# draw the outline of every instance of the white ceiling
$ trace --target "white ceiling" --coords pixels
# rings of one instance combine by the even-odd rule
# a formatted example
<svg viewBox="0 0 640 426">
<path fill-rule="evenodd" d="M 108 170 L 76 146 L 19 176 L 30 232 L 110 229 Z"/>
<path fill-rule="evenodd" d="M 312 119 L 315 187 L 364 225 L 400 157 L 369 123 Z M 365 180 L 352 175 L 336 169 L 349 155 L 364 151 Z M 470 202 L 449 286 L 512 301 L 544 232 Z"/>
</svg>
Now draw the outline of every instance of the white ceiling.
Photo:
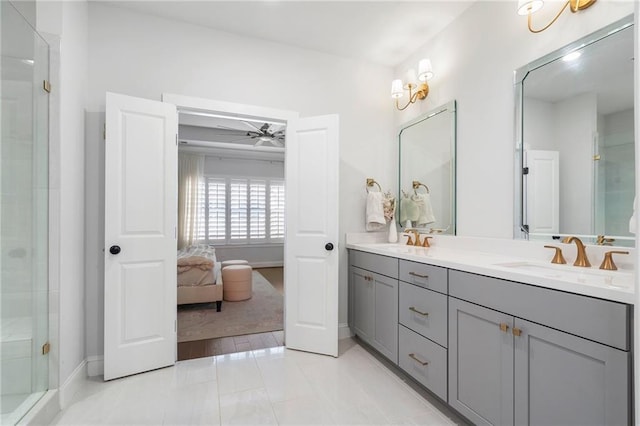
<svg viewBox="0 0 640 426">
<path fill-rule="evenodd" d="M 107 4 L 158 16 L 200 25 L 228 32 L 375 63 L 394 67 L 407 58 L 475 2 L 459 0 L 385 1 L 310 1 L 275 0 L 263 1 L 183 1 L 142 0 L 138 1 L 106 1 Z"/>
</svg>

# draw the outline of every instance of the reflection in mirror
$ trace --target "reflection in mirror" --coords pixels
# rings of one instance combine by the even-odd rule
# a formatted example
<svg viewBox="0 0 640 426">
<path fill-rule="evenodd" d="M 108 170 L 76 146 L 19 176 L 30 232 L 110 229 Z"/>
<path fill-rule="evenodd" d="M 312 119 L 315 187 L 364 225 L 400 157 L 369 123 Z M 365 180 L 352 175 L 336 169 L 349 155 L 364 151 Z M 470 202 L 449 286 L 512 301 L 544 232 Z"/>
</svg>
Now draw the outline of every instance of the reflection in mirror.
<svg viewBox="0 0 640 426">
<path fill-rule="evenodd" d="M 444 233 L 454 235 L 456 231 L 455 192 L 455 171 L 456 105 L 454 100 L 403 125 L 399 133 L 399 198 L 397 218 L 401 227 L 417 229 L 433 233 Z"/>
<path fill-rule="evenodd" d="M 569 235 L 579 236 L 586 242 L 633 246 L 635 238 L 629 231 L 629 224 L 633 211 L 635 189 L 634 134 L 633 25 L 629 17 L 526 66 L 516 71 L 517 141 L 516 186 L 520 189 L 516 201 L 517 228 L 516 237 L 549 239 Z"/>
</svg>

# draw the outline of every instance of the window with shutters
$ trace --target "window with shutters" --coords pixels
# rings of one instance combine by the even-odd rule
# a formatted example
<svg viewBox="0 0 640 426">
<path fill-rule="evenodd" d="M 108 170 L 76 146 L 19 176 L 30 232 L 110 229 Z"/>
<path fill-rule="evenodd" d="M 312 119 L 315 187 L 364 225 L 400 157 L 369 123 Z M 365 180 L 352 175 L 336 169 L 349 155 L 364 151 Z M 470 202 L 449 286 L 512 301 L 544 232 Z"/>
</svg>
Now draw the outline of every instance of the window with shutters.
<svg viewBox="0 0 640 426">
<path fill-rule="evenodd" d="M 198 238 L 202 243 L 217 244 L 259 244 L 280 243 L 284 241 L 285 224 L 284 219 L 284 195 L 284 180 L 266 179 L 244 179 L 207 176 L 202 182 L 199 194 L 198 210 L 199 216 Z"/>
</svg>

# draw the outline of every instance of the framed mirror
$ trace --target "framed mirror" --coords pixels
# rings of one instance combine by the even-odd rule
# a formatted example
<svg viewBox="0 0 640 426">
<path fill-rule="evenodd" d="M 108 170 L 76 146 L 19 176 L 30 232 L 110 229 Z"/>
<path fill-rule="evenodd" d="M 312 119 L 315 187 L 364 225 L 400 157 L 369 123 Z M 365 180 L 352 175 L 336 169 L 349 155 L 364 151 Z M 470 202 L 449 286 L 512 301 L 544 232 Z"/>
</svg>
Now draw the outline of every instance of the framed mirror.
<svg viewBox="0 0 640 426">
<path fill-rule="evenodd" d="M 515 237 L 533 239 L 558 239 L 570 235 L 578 236 L 588 243 L 634 246 L 635 237 L 629 230 L 629 222 L 634 210 L 635 184 L 634 99 L 634 41 L 633 17 L 630 16 L 531 63 L 515 71 L 516 101 L 516 158 Z"/>
<path fill-rule="evenodd" d="M 456 235 L 455 181 L 456 177 L 456 102 L 452 101 L 401 126 L 399 133 L 399 199 L 396 217 L 401 228 L 414 228 L 424 232 Z"/>
</svg>

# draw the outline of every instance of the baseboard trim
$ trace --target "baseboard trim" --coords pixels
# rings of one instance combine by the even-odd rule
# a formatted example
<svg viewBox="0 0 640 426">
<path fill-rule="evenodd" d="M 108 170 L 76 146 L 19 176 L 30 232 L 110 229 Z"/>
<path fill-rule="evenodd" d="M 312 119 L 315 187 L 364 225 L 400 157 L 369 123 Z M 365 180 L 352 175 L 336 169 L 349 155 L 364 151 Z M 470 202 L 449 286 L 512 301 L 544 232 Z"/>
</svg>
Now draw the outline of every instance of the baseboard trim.
<svg viewBox="0 0 640 426">
<path fill-rule="evenodd" d="M 66 408 L 73 397 L 80 388 L 87 377 L 87 361 L 86 359 L 81 362 L 71 374 L 60 388 L 59 391 L 59 403 L 62 410 Z"/>
<path fill-rule="evenodd" d="M 343 323 L 338 325 L 338 338 L 340 339 L 344 339 L 348 338 L 353 337 L 353 335 L 347 323 Z"/>
<path fill-rule="evenodd" d="M 100 376 L 104 374 L 104 356 L 91 356 L 87 358 L 87 373 L 88 377 Z"/>
</svg>

